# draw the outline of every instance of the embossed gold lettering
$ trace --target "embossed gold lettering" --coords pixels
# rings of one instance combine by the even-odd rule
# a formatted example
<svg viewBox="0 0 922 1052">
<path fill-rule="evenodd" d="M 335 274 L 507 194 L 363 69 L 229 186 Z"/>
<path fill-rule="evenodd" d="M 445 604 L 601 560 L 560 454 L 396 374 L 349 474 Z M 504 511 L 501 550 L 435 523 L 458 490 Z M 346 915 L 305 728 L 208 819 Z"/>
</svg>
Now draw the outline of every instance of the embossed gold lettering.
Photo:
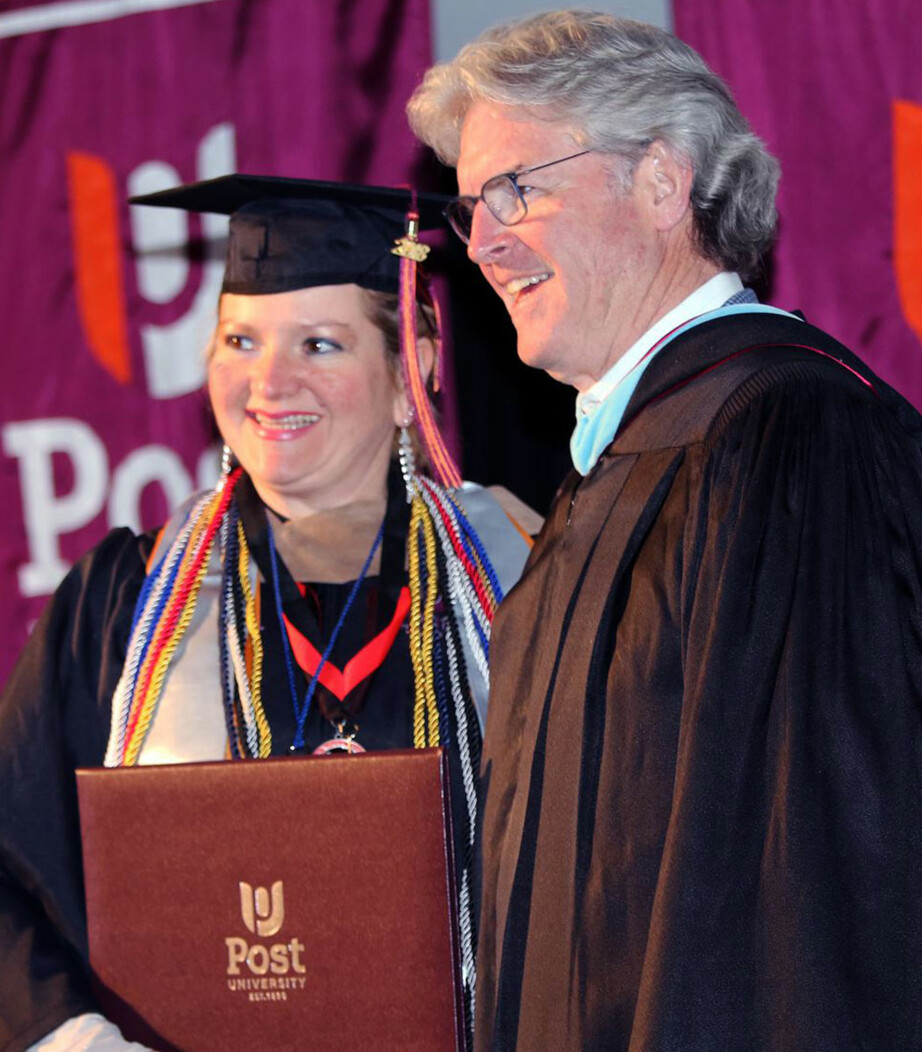
<svg viewBox="0 0 922 1052">
<path fill-rule="evenodd" d="M 251 946 L 246 957 L 246 962 L 251 971 L 255 974 L 264 976 L 269 969 L 269 954 L 265 947 L 258 944 Z"/>
<path fill-rule="evenodd" d="M 305 949 L 305 944 L 301 942 L 295 937 L 287 944 L 291 952 L 291 964 L 295 972 L 302 974 L 306 973 L 306 968 L 301 962 L 299 953 Z"/>
<path fill-rule="evenodd" d="M 244 939 L 237 937 L 227 937 L 225 941 L 228 951 L 228 960 L 227 975 L 236 975 L 240 974 L 240 970 L 239 965 L 245 961 L 248 953 L 248 945 Z"/>
<path fill-rule="evenodd" d="M 264 976 L 270 971 L 274 975 L 286 976 L 293 972 L 303 976 L 307 970 L 301 955 L 305 948 L 305 944 L 297 938 L 292 938 L 287 944 L 277 943 L 267 947 L 259 943 L 249 944 L 245 939 L 238 937 L 226 937 L 225 942 L 228 953 L 227 976 L 236 976 L 241 974 L 241 966 L 245 965 L 248 972 L 253 975 Z M 303 987 L 304 980 L 299 980 Z M 278 982 L 272 978 L 271 983 Z"/>
<path fill-rule="evenodd" d="M 273 974 L 278 975 L 283 975 L 287 974 L 290 968 L 288 954 L 288 948 L 283 944 L 275 944 L 269 949 L 271 961 L 270 967 Z"/>
</svg>

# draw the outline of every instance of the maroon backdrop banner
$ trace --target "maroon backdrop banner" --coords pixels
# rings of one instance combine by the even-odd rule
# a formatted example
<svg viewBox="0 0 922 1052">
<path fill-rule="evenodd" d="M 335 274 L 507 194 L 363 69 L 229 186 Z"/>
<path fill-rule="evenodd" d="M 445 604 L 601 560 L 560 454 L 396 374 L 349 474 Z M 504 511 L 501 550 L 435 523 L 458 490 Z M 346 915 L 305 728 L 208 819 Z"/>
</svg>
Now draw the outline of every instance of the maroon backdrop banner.
<svg viewBox="0 0 922 1052">
<path fill-rule="evenodd" d="M 193 488 L 213 483 L 216 470 L 215 438 L 203 393 L 204 349 L 214 319 L 222 269 L 220 241 L 227 219 L 126 206 L 128 195 L 236 171 L 388 184 L 408 183 L 418 154 L 404 117 L 405 102 L 430 59 L 429 0 L 82 0 L 74 2 L 0 4 L 0 295 L 4 319 L 0 427 L 0 575 L 5 593 L 0 615 L 0 684 L 4 680 L 32 622 L 71 562 L 114 525 L 152 526 Z"/>
<path fill-rule="evenodd" d="M 731 87 L 745 115 L 782 164 L 780 237 L 773 258 L 771 298 L 778 306 L 803 309 L 808 318 L 847 344 L 895 387 L 922 409 L 922 36 L 922 20 L 915 0 L 673 0 L 675 33 L 697 49 Z"/>
</svg>

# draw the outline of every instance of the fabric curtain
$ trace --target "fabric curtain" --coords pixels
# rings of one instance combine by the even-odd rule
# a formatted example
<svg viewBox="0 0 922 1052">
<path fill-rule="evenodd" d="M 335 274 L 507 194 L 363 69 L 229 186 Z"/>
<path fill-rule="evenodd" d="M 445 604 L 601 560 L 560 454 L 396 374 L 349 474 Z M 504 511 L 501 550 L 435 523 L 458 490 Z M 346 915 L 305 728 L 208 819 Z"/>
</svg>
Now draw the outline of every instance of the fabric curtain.
<svg viewBox="0 0 922 1052">
<path fill-rule="evenodd" d="M 203 390 L 205 348 L 216 316 L 226 218 L 128 207 L 127 196 L 232 171 L 397 185 L 412 183 L 422 155 L 405 122 L 404 103 L 431 59 L 429 0 L 71 0 L 64 2 L 3 4 L 0 13 L 0 301 L 4 322 L 0 392 L 0 576 L 6 598 L 0 609 L 0 684 L 7 674 L 29 626 L 71 562 L 114 525 L 150 528 L 195 487 L 213 484 L 217 468 L 216 437 Z"/>
<path fill-rule="evenodd" d="M 767 276 L 771 300 L 779 306 L 803 309 L 809 319 L 841 340 L 918 407 L 922 407 L 922 18 L 915 0 L 691 0 L 673 0 L 675 33 L 698 50 L 731 87 L 744 114 L 781 163 L 780 235 Z"/>
</svg>

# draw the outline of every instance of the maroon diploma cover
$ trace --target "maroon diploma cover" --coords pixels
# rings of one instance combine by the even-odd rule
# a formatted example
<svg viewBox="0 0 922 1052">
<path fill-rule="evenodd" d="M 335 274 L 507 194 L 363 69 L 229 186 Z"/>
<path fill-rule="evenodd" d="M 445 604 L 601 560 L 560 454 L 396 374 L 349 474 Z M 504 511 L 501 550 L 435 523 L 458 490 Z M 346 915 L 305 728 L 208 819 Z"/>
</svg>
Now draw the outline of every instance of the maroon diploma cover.
<svg viewBox="0 0 922 1052">
<path fill-rule="evenodd" d="M 104 1012 L 130 1037 L 163 1052 L 313 1049 L 365 1052 L 462 1050 L 464 1044 L 460 990 L 446 757 L 441 749 L 372 752 L 360 755 L 191 764 L 78 771 L 91 963 Z"/>
</svg>

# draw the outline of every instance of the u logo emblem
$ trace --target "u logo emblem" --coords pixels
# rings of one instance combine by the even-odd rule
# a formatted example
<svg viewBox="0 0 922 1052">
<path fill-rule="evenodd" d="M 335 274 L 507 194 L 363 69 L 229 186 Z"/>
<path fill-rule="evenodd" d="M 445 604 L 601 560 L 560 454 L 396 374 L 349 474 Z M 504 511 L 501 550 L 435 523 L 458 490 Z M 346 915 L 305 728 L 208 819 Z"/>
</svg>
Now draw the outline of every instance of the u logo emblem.
<svg viewBox="0 0 922 1052">
<path fill-rule="evenodd" d="M 239 882 L 242 919 L 248 930 L 260 937 L 268 937 L 278 933 L 284 921 L 284 906 L 283 881 L 274 881 L 270 892 L 264 887 L 253 888 L 249 883 Z"/>
<path fill-rule="evenodd" d="M 210 335 L 223 278 L 224 260 L 212 250 L 226 235 L 227 217 L 207 214 L 200 217 L 201 233 L 196 251 L 211 245 L 196 275 L 191 272 L 188 216 L 180 211 L 132 208 L 130 245 L 126 248 L 118 220 L 121 196 L 143 194 L 182 183 L 179 172 L 165 161 L 153 160 L 141 164 L 128 175 L 126 188 L 119 187 L 114 168 L 104 158 L 71 150 L 66 157 L 74 260 L 76 300 L 86 342 L 93 358 L 119 385 L 133 382 L 125 267 L 126 258 L 134 259 L 137 291 L 151 310 L 166 317 L 139 325 L 147 392 L 154 400 L 175 398 L 200 388 L 204 381 L 204 351 Z M 224 123 L 209 129 L 197 147 L 196 178 L 205 180 L 236 170 L 234 126 Z"/>
</svg>

